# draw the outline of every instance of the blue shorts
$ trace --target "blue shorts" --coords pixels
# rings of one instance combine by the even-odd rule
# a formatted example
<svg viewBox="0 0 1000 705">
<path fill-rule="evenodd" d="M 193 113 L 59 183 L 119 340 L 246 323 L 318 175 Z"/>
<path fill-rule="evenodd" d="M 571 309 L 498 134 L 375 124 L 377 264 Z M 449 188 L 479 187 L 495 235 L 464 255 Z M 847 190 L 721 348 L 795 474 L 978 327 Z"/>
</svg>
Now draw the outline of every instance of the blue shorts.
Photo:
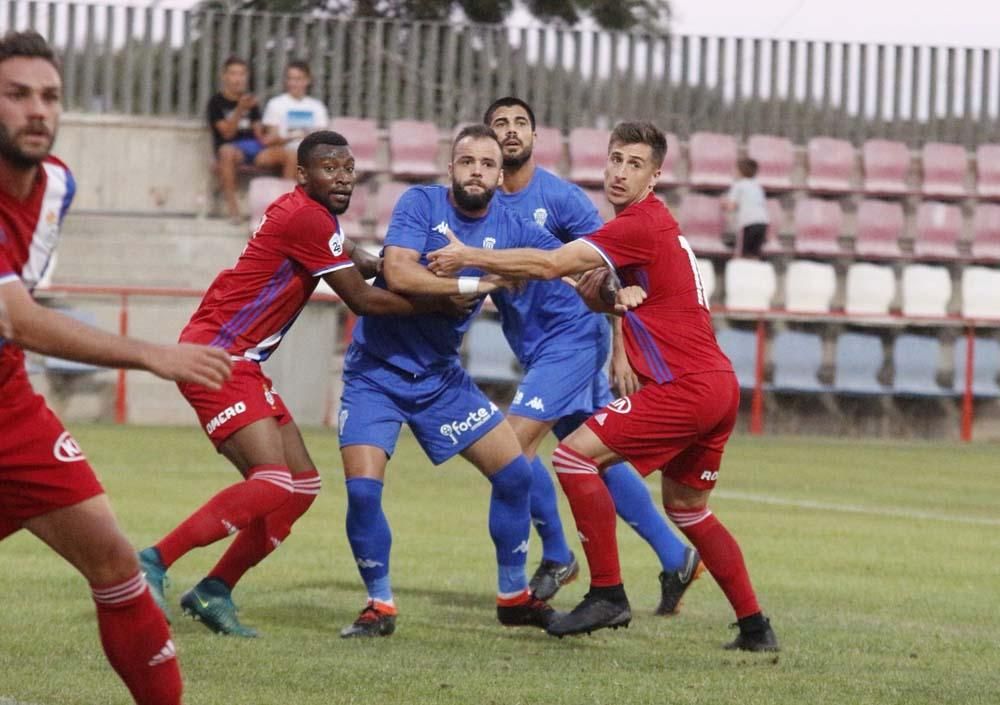
<svg viewBox="0 0 1000 705">
<path fill-rule="evenodd" d="M 254 137 L 237 140 L 227 143 L 239 149 L 244 154 L 244 163 L 252 165 L 256 157 L 264 148 L 263 144 Z"/>
<path fill-rule="evenodd" d="M 436 466 L 469 447 L 504 420 L 497 407 L 478 389 L 465 371 L 457 365 L 442 371 L 418 377 L 365 355 L 345 373 L 339 418 L 339 446 L 366 445 L 382 448 L 391 458 L 403 422 L 408 424 L 426 454 Z"/>
</svg>

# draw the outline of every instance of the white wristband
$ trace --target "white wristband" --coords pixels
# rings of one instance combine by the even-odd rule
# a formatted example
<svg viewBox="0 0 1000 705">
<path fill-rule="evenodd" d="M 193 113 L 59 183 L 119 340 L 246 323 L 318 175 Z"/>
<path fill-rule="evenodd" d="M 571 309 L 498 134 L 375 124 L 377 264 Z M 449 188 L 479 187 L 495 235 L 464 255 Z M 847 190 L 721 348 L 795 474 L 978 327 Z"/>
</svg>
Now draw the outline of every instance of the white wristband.
<svg viewBox="0 0 1000 705">
<path fill-rule="evenodd" d="M 463 276 L 458 278 L 458 293 L 465 295 L 478 293 L 478 286 L 481 278 L 477 276 Z"/>
</svg>

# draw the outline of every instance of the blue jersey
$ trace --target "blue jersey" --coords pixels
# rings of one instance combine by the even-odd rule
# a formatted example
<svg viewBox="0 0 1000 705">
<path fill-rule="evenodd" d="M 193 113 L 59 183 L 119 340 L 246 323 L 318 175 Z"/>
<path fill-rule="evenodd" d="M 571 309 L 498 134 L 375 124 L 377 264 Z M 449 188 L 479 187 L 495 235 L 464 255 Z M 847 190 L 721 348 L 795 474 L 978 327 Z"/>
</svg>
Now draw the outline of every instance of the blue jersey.
<svg viewBox="0 0 1000 705">
<path fill-rule="evenodd" d="M 443 186 L 416 186 L 406 191 L 395 206 L 384 245 L 411 249 L 420 253 L 420 263 L 426 266 L 428 253 L 449 244 L 445 232 L 448 226 L 463 243 L 470 246 L 501 249 L 525 247 L 555 250 L 561 243 L 543 228 L 494 203 L 483 218 L 469 218 L 458 212 L 448 199 L 448 189 Z M 425 314 L 413 316 L 362 316 L 355 327 L 353 348 L 416 376 L 436 371 L 458 363 L 461 340 L 471 323 L 474 313 L 460 319 L 440 314 Z M 465 269 L 458 273 L 463 276 L 477 276 L 483 274 L 481 270 Z M 375 280 L 375 286 L 387 288 L 381 275 Z M 348 354 L 345 364 L 351 370 L 353 356 Z"/>
<path fill-rule="evenodd" d="M 511 348 L 524 367 L 529 367 L 547 341 L 568 350 L 591 348 L 600 334 L 600 327 L 606 325 L 604 318 L 590 311 L 571 287 L 558 280 L 548 281 L 529 281 L 521 292 L 500 291 L 491 295 L 500 313 L 504 334 Z M 498 191 L 495 197 L 506 207 L 544 227 L 564 244 L 593 233 L 604 225 L 597 210 L 580 188 L 537 166 L 529 185 L 517 193 L 507 194 Z"/>
</svg>

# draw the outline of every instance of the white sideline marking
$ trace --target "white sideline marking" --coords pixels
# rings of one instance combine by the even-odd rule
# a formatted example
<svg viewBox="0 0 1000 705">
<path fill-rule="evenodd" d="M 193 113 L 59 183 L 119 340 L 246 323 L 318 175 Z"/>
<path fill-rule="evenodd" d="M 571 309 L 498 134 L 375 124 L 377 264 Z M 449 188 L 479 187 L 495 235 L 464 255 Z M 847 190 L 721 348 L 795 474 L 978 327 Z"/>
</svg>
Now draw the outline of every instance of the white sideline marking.
<svg viewBox="0 0 1000 705">
<path fill-rule="evenodd" d="M 1000 519 L 960 516 L 893 507 L 880 507 L 846 504 L 840 504 L 810 500 L 787 499 L 778 497 L 731 490 L 714 490 L 713 495 L 721 498 L 746 501 L 779 506 L 787 506 L 838 512 L 902 518 L 928 520 L 977 525 L 1000 526 Z"/>
</svg>

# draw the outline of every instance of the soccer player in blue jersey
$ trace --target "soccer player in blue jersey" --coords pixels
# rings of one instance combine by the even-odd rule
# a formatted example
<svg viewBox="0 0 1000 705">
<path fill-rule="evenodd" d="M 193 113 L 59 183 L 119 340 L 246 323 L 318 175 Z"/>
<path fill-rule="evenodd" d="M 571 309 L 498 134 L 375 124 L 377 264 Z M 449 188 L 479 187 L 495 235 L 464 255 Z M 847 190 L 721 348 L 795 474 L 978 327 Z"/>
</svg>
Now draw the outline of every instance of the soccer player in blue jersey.
<svg viewBox="0 0 1000 705">
<path fill-rule="evenodd" d="M 460 366 L 459 347 L 477 307 L 461 319 L 433 313 L 406 317 L 361 317 L 354 329 L 354 338 L 346 355 L 339 430 L 348 501 L 346 528 L 351 549 L 368 593 L 367 603 L 356 621 L 340 632 L 342 637 L 387 636 L 395 630 L 396 610 L 389 577 L 390 529 L 381 505 L 384 474 L 403 422 L 408 424 L 429 458 L 437 465 L 458 454 L 476 466 L 492 485 L 488 524 L 498 563 L 497 617 L 503 625 L 546 627 L 556 612 L 530 593 L 525 567 L 530 528 L 529 499 L 533 472 L 510 425 Z M 449 230 L 471 246 L 504 248 L 528 246 L 554 250 L 560 243 L 545 230 L 490 202 L 501 179 L 501 148 L 492 131 L 482 124 L 464 128 L 454 140 L 449 171 L 452 186 L 415 186 L 403 194 L 394 210 L 385 241 L 383 270 L 374 284 L 404 295 L 484 295 L 495 291 L 501 282 L 474 270 L 460 272 L 458 278 L 439 278 L 426 269 L 427 254 L 447 244 Z"/>
<path fill-rule="evenodd" d="M 603 369 L 608 356 L 610 332 L 605 316 L 591 312 L 573 290 L 561 281 L 530 281 L 517 290 L 499 290 L 490 295 L 499 310 L 505 337 L 526 372 L 508 412 L 508 420 L 532 466 L 531 517 L 543 544 L 542 561 L 529 583 L 536 597 L 548 601 L 562 585 L 575 579 L 580 568 L 566 542 L 557 507 L 554 484 L 544 463 L 536 455 L 539 444 L 550 430 L 561 441 L 613 398 Z M 564 243 L 595 232 L 604 224 L 595 207 L 579 187 L 534 164 L 535 117 L 530 105 L 516 97 L 506 97 L 497 100 L 485 111 L 484 120 L 502 144 L 504 180 L 495 198 L 503 205 L 542 226 Z M 684 545 L 671 531 L 639 474 L 622 462 L 610 467 L 603 476 L 619 515 L 652 546 L 661 563 L 661 601 L 655 613 L 663 615 L 675 614 L 684 592 L 702 568 L 697 551 Z M 619 344 L 611 368 L 622 396 L 638 390 L 638 383 Z"/>
</svg>

